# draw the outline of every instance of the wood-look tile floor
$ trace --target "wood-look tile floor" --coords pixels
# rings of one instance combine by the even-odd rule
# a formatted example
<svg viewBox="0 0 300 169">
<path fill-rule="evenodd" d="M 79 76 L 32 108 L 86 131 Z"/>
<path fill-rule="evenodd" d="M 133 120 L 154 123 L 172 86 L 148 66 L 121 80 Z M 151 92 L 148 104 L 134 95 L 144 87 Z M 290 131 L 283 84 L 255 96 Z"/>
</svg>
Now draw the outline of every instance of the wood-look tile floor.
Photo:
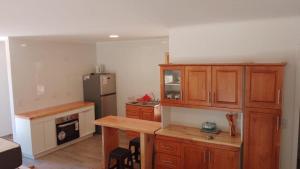
<svg viewBox="0 0 300 169">
<path fill-rule="evenodd" d="M 102 164 L 103 160 L 102 156 L 101 137 L 100 135 L 96 135 L 85 140 L 59 150 L 47 155 L 34 160 L 26 158 L 23 158 L 23 166 L 29 166 L 34 165 L 36 169 L 101 169 Z M 128 140 L 123 132 L 120 135 L 120 146 L 128 148 Z"/>
</svg>

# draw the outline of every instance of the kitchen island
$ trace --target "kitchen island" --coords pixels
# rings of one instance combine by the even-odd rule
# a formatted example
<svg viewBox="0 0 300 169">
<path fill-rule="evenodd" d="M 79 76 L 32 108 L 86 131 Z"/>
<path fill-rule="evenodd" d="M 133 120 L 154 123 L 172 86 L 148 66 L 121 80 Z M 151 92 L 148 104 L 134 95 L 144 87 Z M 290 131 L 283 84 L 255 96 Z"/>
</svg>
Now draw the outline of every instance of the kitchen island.
<svg viewBox="0 0 300 169">
<path fill-rule="evenodd" d="M 103 155 L 104 159 L 103 168 L 107 169 L 108 163 L 109 153 L 114 149 L 118 147 L 119 141 L 118 130 L 127 130 L 134 131 L 140 133 L 141 158 L 141 169 L 152 169 L 153 167 L 152 163 L 154 140 L 154 135 L 156 131 L 160 129 L 162 123 L 150 121 L 123 117 L 117 116 L 108 116 L 95 121 L 96 125 L 102 126 L 102 145 Z"/>
</svg>

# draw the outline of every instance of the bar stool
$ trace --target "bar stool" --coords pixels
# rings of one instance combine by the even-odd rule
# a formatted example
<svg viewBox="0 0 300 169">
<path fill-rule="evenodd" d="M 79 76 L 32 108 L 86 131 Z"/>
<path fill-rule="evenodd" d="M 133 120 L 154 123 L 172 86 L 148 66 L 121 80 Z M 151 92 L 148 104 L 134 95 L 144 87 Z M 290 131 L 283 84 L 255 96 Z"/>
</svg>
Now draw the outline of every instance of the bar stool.
<svg viewBox="0 0 300 169">
<path fill-rule="evenodd" d="M 133 169 L 133 162 L 131 152 L 130 150 L 123 148 L 120 147 L 116 148 L 110 152 L 108 164 L 108 169 Z M 114 158 L 117 161 L 116 164 L 111 167 L 111 162 Z M 127 164 L 125 164 L 125 160 L 127 159 Z"/>
<path fill-rule="evenodd" d="M 129 149 L 131 152 L 131 155 L 134 156 L 135 162 L 140 163 L 139 157 L 140 155 L 140 139 L 141 138 L 137 137 L 135 138 L 131 140 L 130 139 L 129 145 Z M 134 152 L 131 151 L 132 149 L 133 146 L 134 148 Z"/>
</svg>

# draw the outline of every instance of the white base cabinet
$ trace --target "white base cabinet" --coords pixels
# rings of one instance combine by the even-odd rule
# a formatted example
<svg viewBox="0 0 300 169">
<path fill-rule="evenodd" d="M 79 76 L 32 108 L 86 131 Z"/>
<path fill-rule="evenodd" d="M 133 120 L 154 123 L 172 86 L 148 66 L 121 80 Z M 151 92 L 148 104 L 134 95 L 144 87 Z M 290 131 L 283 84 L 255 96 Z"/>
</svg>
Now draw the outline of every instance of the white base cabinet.
<svg viewBox="0 0 300 169">
<path fill-rule="evenodd" d="M 51 116 L 31 120 L 29 119 L 25 119 L 17 117 L 15 118 L 16 126 L 16 134 L 14 137 L 14 141 L 21 145 L 23 156 L 34 159 L 41 156 L 58 149 L 79 141 L 92 135 L 95 131 L 95 127 L 94 123 L 95 117 L 95 113 L 94 106 L 85 107 L 67 112 L 65 112 Z M 77 139 L 68 143 L 57 146 L 56 129 L 55 119 L 61 117 L 67 116 L 73 114 L 79 113 L 79 128 L 80 138 Z"/>
</svg>

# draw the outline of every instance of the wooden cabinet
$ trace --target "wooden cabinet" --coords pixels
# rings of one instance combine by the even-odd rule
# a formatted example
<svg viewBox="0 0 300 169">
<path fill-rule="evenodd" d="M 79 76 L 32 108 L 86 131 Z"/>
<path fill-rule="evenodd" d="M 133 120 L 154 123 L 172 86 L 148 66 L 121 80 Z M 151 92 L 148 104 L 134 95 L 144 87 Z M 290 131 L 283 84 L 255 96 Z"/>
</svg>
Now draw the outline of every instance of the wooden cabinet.
<svg viewBox="0 0 300 169">
<path fill-rule="evenodd" d="M 240 149 L 228 146 L 218 145 L 192 141 L 188 140 L 171 137 L 157 135 L 155 144 L 156 158 L 155 163 L 156 169 L 239 169 L 240 159 Z"/>
<path fill-rule="evenodd" d="M 185 69 L 185 88 L 184 93 L 185 99 L 185 103 L 190 105 L 211 106 L 211 66 L 186 66 Z"/>
<path fill-rule="evenodd" d="M 182 168 L 185 169 L 185 168 L 192 169 L 207 169 L 207 148 L 203 146 L 196 145 L 190 144 L 183 144 L 182 163 Z"/>
<path fill-rule="evenodd" d="M 240 167 L 239 163 L 240 159 L 240 152 L 238 151 L 234 151 L 225 149 L 217 148 L 212 148 L 209 150 L 208 159 L 209 162 L 208 167 L 210 169 L 239 169 Z"/>
<path fill-rule="evenodd" d="M 269 169 L 278 169 L 278 165 L 279 161 L 278 161 L 280 137 L 280 110 L 271 109 L 251 108 L 247 108 L 245 115 L 245 121 L 244 134 L 245 132 L 244 141 L 245 148 L 244 159 L 244 169 L 262 169 L 260 168 Z"/>
<path fill-rule="evenodd" d="M 79 119 L 80 137 L 86 136 L 94 133 L 95 131 L 95 126 L 93 122 L 95 118 L 94 108 L 92 109 L 88 109 L 83 111 L 79 113 Z"/>
<path fill-rule="evenodd" d="M 244 68 L 243 66 L 212 66 L 212 95 L 213 97 L 212 106 L 215 107 L 234 108 L 241 109 L 242 107 L 243 76 Z"/>
<path fill-rule="evenodd" d="M 282 100 L 281 98 L 282 92 L 283 71 L 284 67 L 282 66 L 247 66 L 246 69 L 246 107 L 256 107 L 263 108 L 280 109 Z"/>
<path fill-rule="evenodd" d="M 144 106 L 136 105 L 126 104 L 126 117 L 130 118 L 147 120 L 152 121 L 156 121 L 160 122 L 161 120 L 160 106 L 159 105 L 151 106 Z M 139 133 L 131 131 L 126 131 L 126 134 L 128 138 L 132 138 L 140 136 L 139 135 Z"/>
<path fill-rule="evenodd" d="M 183 98 L 184 82 L 184 66 L 164 66 L 160 68 L 161 76 L 161 103 L 165 104 L 166 105 L 178 105 L 183 104 L 184 100 Z"/>
<path fill-rule="evenodd" d="M 162 104 L 168 106 L 172 106 L 193 107 L 198 108 L 221 109 L 240 112 L 242 108 L 243 82 L 244 66 L 236 66 L 228 65 L 224 66 L 202 65 L 183 65 L 181 66 L 161 66 L 161 94 Z M 175 79 L 170 75 L 176 75 L 181 78 L 180 82 L 174 83 L 171 79 Z M 179 98 L 179 96 L 183 96 L 184 100 L 173 100 L 167 99 L 173 97 L 172 93 Z"/>
</svg>

